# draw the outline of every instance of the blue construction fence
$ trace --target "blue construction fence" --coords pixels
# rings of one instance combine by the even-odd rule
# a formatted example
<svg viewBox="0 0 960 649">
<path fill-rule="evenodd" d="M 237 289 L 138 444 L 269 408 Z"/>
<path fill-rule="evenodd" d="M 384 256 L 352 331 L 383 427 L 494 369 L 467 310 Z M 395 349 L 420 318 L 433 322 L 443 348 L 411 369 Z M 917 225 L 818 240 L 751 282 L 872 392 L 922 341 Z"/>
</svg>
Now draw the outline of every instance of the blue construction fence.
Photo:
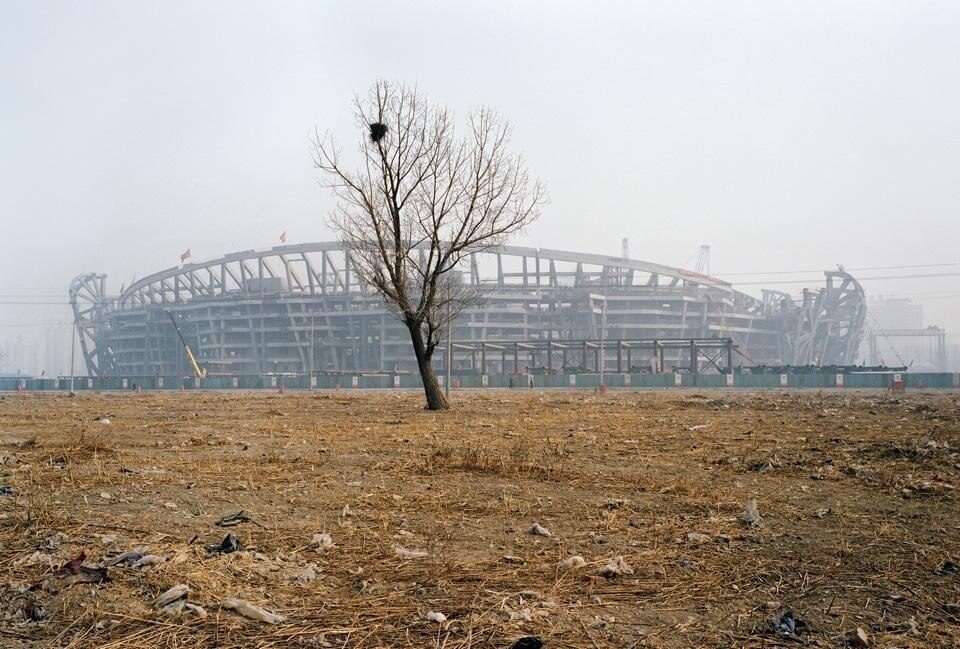
<svg viewBox="0 0 960 649">
<path fill-rule="evenodd" d="M 46 378 L 0 377 L 0 391 L 134 391 L 177 390 L 282 389 L 300 390 L 315 389 L 411 389 L 423 387 L 418 374 L 341 374 L 312 376 L 248 376 L 170 377 Z M 759 390 L 784 388 L 815 389 L 845 388 L 856 389 L 886 389 L 902 387 L 906 389 L 960 389 L 960 373 L 914 373 L 872 372 L 835 374 L 692 374 L 688 373 L 642 374 L 605 374 L 603 382 L 607 388 L 738 388 Z M 452 381 L 454 389 L 511 388 L 540 388 L 597 389 L 600 384 L 600 376 L 596 374 L 548 375 L 510 375 L 492 374 L 456 376 Z"/>
</svg>

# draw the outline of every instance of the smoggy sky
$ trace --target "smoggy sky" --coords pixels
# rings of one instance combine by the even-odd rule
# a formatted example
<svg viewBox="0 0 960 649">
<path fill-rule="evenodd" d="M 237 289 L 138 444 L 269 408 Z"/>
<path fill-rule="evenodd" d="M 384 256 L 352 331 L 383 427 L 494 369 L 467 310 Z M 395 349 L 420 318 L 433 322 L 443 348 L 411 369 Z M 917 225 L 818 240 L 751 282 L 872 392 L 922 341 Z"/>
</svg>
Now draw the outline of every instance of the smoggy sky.
<svg viewBox="0 0 960 649">
<path fill-rule="evenodd" d="M 180 252 L 191 247 L 194 262 L 239 250 L 275 246 L 283 229 L 291 244 L 333 238 L 323 223 L 332 201 L 318 185 L 310 157 L 310 133 L 328 128 L 346 142 L 354 137 L 349 103 L 378 77 L 415 84 L 462 115 L 470 106 L 492 105 L 515 124 L 514 149 L 525 154 L 532 173 L 548 183 L 551 199 L 540 220 L 514 243 L 542 247 L 619 254 L 621 237 L 629 237 L 631 256 L 670 265 L 691 265 L 699 244 L 711 244 L 712 273 L 761 273 L 724 279 L 759 283 L 797 293 L 803 284 L 822 285 L 822 274 L 773 275 L 772 271 L 952 264 L 854 273 L 860 276 L 942 274 L 930 279 L 863 280 L 868 294 L 904 295 L 924 303 L 928 323 L 960 331 L 960 2 L 4 2 L 0 5 L 0 337 L 17 329 L 13 324 L 70 320 L 66 307 L 15 305 L 17 295 L 63 297 L 71 278 L 85 271 L 108 272 L 109 289 L 177 263 Z M 761 284 L 741 285 L 758 295 Z"/>
</svg>

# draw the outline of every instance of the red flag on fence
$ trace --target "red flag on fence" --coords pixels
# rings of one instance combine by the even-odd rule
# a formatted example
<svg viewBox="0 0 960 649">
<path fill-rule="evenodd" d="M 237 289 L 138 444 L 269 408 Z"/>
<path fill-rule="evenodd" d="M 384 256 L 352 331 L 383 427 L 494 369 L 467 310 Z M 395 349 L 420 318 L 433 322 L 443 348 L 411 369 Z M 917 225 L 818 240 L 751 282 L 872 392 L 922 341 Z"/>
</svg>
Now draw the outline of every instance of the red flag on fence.
<svg viewBox="0 0 960 649">
<path fill-rule="evenodd" d="M 281 234 L 280 237 L 280 242 L 282 243 L 286 243 L 287 237 L 287 233 L 285 229 Z"/>
<path fill-rule="evenodd" d="M 187 259 L 191 257 L 191 250 L 188 248 L 182 255 L 181 253 L 180 260 L 182 264 L 186 259 Z"/>
</svg>

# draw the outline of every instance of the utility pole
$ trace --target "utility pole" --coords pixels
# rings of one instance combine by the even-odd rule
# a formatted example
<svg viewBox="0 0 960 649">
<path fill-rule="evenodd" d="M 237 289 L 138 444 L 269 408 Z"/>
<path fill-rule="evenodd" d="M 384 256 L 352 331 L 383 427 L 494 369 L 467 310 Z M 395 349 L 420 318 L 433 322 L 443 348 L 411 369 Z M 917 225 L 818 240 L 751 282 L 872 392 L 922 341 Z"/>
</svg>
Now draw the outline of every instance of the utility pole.
<svg viewBox="0 0 960 649">
<path fill-rule="evenodd" d="M 451 318 L 452 313 L 450 300 L 448 298 L 447 311 L 447 317 L 448 321 L 447 326 L 447 354 L 445 366 L 446 366 L 445 395 L 449 401 L 450 393 L 450 388 L 452 373 L 452 343 L 453 323 Z"/>
<path fill-rule="evenodd" d="M 600 355 L 600 373 L 599 380 L 600 386 L 604 386 L 605 351 L 605 340 L 606 318 L 606 310 L 607 302 L 606 297 L 604 294 L 601 309 Z"/>
<path fill-rule="evenodd" d="M 75 345 L 77 334 L 77 323 L 75 317 L 71 331 L 71 341 L 70 364 L 70 393 L 74 390 Z"/>
<path fill-rule="evenodd" d="M 315 315 L 311 313 L 310 343 L 309 368 L 308 389 L 312 389 L 313 385 L 314 363 L 314 357 Z"/>
</svg>

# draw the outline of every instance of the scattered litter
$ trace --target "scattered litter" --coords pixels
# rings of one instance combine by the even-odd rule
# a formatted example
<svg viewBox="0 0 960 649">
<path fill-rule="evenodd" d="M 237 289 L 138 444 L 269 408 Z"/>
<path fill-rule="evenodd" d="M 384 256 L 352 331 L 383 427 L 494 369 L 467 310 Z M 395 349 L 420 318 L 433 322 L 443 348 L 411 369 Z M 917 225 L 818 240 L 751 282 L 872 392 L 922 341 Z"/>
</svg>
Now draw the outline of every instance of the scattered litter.
<svg viewBox="0 0 960 649">
<path fill-rule="evenodd" d="M 352 515 L 352 511 L 349 505 L 348 504 L 343 507 L 341 514 L 342 517 L 348 517 Z"/>
<path fill-rule="evenodd" d="M 816 518 L 821 519 L 828 515 L 832 513 L 832 508 L 819 508 L 812 514 Z"/>
<path fill-rule="evenodd" d="M 41 564 L 51 566 L 54 564 L 54 559 L 51 555 L 38 551 L 36 551 L 31 554 L 12 561 L 14 566 L 31 566 Z"/>
<path fill-rule="evenodd" d="M 919 634 L 919 628 L 914 616 L 912 616 L 904 622 L 897 624 L 888 624 L 883 630 L 887 632 L 901 634 Z"/>
<path fill-rule="evenodd" d="M 300 572 L 296 575 L 295 579 L 299 585 L 306 585 L 312 581 L 317 577 L 317 564 L 312 562 L 311 562 Z"/>
<path fill-rule="evenodd" d="M 284 616 L 270 612 L 245 600 L 241 599 L 227 598 L 221 604 L 222 608 L 234 610 L 239 614 L 250 619 L 271 624 L 276 624 L 287 620 Z"/>
<path fill-rule="evenodd" d="M 37 546 L 38 550 L 54 550 L 58 548 L 61 543 L 65 542 L 67 538 L 65 534 L 61 532 L 58 532 L 53 535 L 39 542 Z"/>
<path fill-rule="evenodd" d="M 76 584 L 87 583 L 100 583 L 108 580 L 107 569 L 100 567 L 89 567 L 82 565 L 87 556 L 82 552 L 78 556 L 69 561 L 41 582 L 42 588 L 48 592 L 53 593 Z"/>
<path fill-rule="evenodd" d="M 539 636 L 526 636 L 520 638 L 512 645 L 510 649 L 542 649 L 543 645 L 543 642 Z"/>
<path fill-rule="evenodd" d="M 552 537 L 552 534 L 549 530 L 538 523 L 535 522 L 531 527 L 528 532 L 532 535 L 548 537 Z"/>
<path fill-rule="evenodd" d="M 694 431 L 706 428 L 709 426 L 706 424 L 700 424 L 696 425 L 693 425 L 685 427 L 687 431 Z"/>
<path fill-rule="evenodd" d="M 574 555 L 559 562 L 558 567 L 562 570 L 569 570 L 579 568 L 586 566 L 586 560 L 580 555 Z"/>
<path fill-rule="evenodd" d="M 950 561 L 946 561 L 933 573 L 938 576 L 945 576 L 952 573 L 956 573 L 958 570 L 958 566 L 954 562 Z"/>
<path fill-rule="evenodd" d="M 712 542 L 713 538 L 709 535 L 697 532 L 691 532 L 686 534 L 685 538 L 686 542 L 697 545 Z"/>
<path fill-rule="evenodd" d="M 744 511 L 741 516 L 741 522 L 745 525 L 752 528 L 761 528 L 764 526 L 764 522 L 758 511 L 756 500 L 755 498 L 751 498 L 746 502 Z"/>
<path fill-rule="evenodd" d="M 328 549 L 334 546 L 331 535 L 328 533 L 317 533 L 313 535 L 310 545 L 310 548 L 315 549 Z"/>
<path fill-rule="evenodd" d="M 107 417 L 103 417 L 99 419 L 98 418 L 97 422 L 104 425 L 108 425 L 111 424 L 111 420 Z"/>
<path fill-rule="evenodd" d="M 433 622 L 441 623 L 441 624 L 447 620 L 445 613 L 434 611 L 429 611 L 424 617 L 425 620 Z"/>
<path fill-rule="evenodd" d="M 12 488 L 6 485 L 0 485 L 0 496 L 11 496 L 15 494 Z"/>
<path fill-rule="evenodd" d="M 218 554 L 227 554 L 238 551 L 243 549 L 243 544 L 233 532 L 227 534 L 221 542 L 221 543 L 206 546 L 207 552 L 213 555 Z"/>
<path fill-rule="evenodd" d="M 623 556 L 618 556 L 610 560 L 609 560 L 607 564 L 600 569 L 599 573 L 601 576 L 610 578 L 625 575 L 633 574 L 634 572 L 633 568 L 625 561 Z"/>
<path fill-rule="evenodd" d="M 46 618 L 46 611 L 40 603 L 35 601 L 31 601 L 22 608 L 25 617 L 29 620 L 37 622 L 41 621 Z"/>
<path fill-rule="evenodd" d="M 149 547 L 150 546 L 139 546 L 130 551 L 121 554 L 115 557 L 109 559 L 105 559 L 101 564 L 101 567 L 111 567 L 123 564 L 132 565 L 142 560 Z"/>
<path fill-rule="evenodd" d="M 870 647 L 870 642 L 869 637 L 865 631 L 861 627 L 858 627 L 854 630 L 847 634 L 847 644 L 852 647 L 865 648 Z"/>
<path fill-rule="evenodd" d="M 159 555 L 145 555 L 133 564 L 134 567 L 147 567 L 161 564 L 166 562 L 166 557 Z"/>
<path fill-rule="evenodd" d="M 168 615 L 177 615 L 183 611 L 187 603 L 186 599 L 178 599 L 160 608 L 160 611 Z"/>
<path fill-rule="evenodd" d="M 156 598 L 154 605 L 157 608 L 161 609 L 172 603 L 185 598 L 190 592 L 190 588 L 185 584 L 179 584 L 169 589 Z"/>
<path fill-rule="evenodd" d="M 806 625 L 802 620 L 795 618 L 792 611 L 788 610 L 770 621 L 770 630 L 775 634 L 781 637 L 799 641 L 801 640 L 796 634 L 797 630 L 804 628 Z"/>
<path fill-rule="evenodd" d="M 429 554 L 426 550 L 414 549 L 409 549 L 402 546 L 396 546 L 394 549 L 396 554 L 401 557 L 407 559 L 420 559 L 429 556 Z"/>
<path fill-rule="evenodd" d="M 99 498 L 103 500 L 110 500 L 112 497 L 110 493 L 105 491 L 103 491 L 99 493 Z"/>
<path fill-rule="evenodd" d="M 766 473 L 771 471 L 776 467 L 771 461 L 767 460 L 768 461 L 759 462 L 751 465 L 750 469 L 755 472 L 762 473 Z"/>
<path fill-rule="evenodd" d="M 513 622 L 516 621 L 524 621 L 529 622 L 533 620 L 532 612 L 530 608 L 525 608 L 518 611 L 509 611 L 509 621 Z"/>
<path fill-rule="evenodd" d="M 255 524 L 262 528 L 263 526 L 258 523 L 253 519 L 250 516 L 244 509 L 234 514 L 220 518 L 215 523 L 215 525 L 223 527 L 229 527 L 248 522 Z"/>
</svg>

